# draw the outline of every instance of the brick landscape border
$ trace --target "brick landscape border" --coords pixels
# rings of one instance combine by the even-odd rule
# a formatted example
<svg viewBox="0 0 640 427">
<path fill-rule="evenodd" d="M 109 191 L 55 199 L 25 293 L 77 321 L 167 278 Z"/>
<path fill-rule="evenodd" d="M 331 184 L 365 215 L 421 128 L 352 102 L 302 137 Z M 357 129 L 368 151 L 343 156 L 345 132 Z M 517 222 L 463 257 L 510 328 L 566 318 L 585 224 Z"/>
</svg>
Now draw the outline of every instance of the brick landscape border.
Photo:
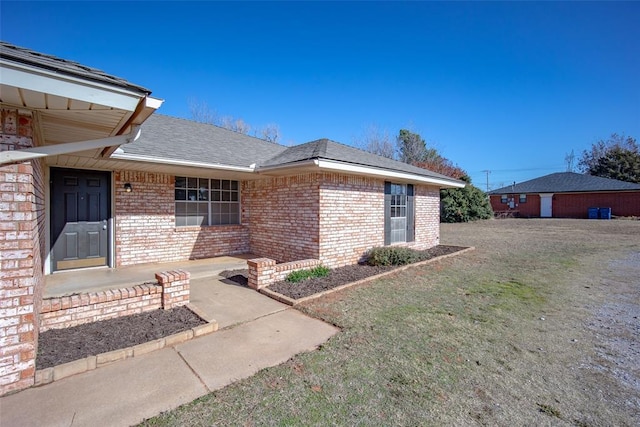
<svg viewBox="0 0 640 427">
<path fill-rule="evenodd" d="M 190 283 L 190 273 L 182 270 L 160 272 L 155 275 L 157 283 L 149 283 L 116 289 L 87 293 L 81 293 L 68 296 L 47 298 L 43 299 L 40 313 L 41 317 L 39 331 L 43 332 L 52 329 L 58 329 L 151 311 L 161 308 L 169 309 L 189 303 Z"/>
<path fill-rule="evenodd" d="M 362 284 L 402 271 L 412 268 L 428 264 L 448 258 L 460 255 L 475 250 L 475 247 L 469 247 L 450 254 L 435 257 L 424 261 L 406 265 L 372 276 L 353 282 L 342 285 L 322 292 L 298 299 L 294 299 L 271 290 L 266 287 L 258 289 L 259 292 L 267 296 L 280 302 L 291 306 L 295 306 L 305 302 L 319 298 L 330 293 L 337 292 L 350 287 Z"/>
</svg>

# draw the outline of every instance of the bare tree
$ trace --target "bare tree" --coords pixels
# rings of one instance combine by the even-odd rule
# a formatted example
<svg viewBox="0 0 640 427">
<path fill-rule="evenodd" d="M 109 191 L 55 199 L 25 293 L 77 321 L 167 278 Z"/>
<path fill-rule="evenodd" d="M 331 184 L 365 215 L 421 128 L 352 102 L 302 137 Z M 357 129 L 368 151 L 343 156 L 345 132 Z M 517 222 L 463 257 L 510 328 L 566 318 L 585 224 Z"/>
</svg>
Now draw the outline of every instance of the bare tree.
<svg viewBox="0 0 640 427">
<path fill-rule="evenodd" d="M 197 122 L 205 123 L 210 124 L 218 124 L 218 116 L 215 110 L 212 110 L 205 101 L 200 101 L 195 98 L 188 98 L 188 105 L 191 117 L 191 119 Z"/>
<path fill-rule="evenodd" d="M 277 143 L 280 137 L 280 130 L 278 125 L 274 123 L 268 123 L 265 127 L 261 129 L 260 133 L 262 138 L 270 142 Z"/>
<path fill-rule="evenodd" d="M 365 129 L 363 135 L 354 139 L 355 144 L 365 151 L 382 156 L 387 158 L 394 159 L 396 158 L 396 148 L 387 130 L 386 129 L 382 130 L 375 125 L 371 125 Z"/>
</svg>

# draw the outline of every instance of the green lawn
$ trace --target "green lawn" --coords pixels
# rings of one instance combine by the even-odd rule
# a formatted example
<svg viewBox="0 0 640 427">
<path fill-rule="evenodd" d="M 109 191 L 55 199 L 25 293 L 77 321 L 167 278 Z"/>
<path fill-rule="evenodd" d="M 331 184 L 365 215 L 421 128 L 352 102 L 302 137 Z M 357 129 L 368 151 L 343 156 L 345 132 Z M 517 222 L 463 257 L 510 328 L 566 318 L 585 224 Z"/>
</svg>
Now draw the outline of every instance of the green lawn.
<svg viewBox="0 0 640 427">
<path fill-rule="evenodd" d="M 598 350 L 608 344 L 588 326 L 599 308 L 619 296 L 634 309 L 640 309 L 636 279 L 640 269 L 632 265 L 616 279 L 616 288 L 604 279 L 616 272 L 611 263 L 640 253 L 640 221 L 506 220 L 463 224 L 442 224 L 442 244 L 476 246 L 476 251 L 436 263 L 412 269 L 308 303 L 302 310 L 341 327 L 342 331 L 317 351 L 299 355 L 283 365 L 261 371 L 256 375 L 143 423 L 147 425 L 277 425 L 281 426 L 298 425 L 505 425 L 632 425 L 640 416 L 640 409 L 634 406 L 633 389 L 619 383 Z"/>
</svg>

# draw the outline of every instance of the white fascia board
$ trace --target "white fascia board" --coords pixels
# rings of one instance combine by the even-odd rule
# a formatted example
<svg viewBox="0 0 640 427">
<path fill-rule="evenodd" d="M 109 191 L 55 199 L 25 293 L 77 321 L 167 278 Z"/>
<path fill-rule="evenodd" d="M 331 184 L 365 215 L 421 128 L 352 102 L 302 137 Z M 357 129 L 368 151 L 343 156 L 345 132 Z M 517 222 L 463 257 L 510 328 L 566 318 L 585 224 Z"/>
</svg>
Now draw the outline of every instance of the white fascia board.
<svg viewBox="0 0 640 427">
<path fill-rule="evenodd" d="M 135 141 L 140 136 L 140 126 L 134 126 L 129 134 L 92 140 L 43 146 L 36 147 L 18 150 L 12 150 L 0 152 L 0 164 L 19 162 L 39 158 L 72 153 L 101 148 L 126 144 Z"/>
<path fill-rule="evenodd" d="M 444 188 L 464 188 L 466 183 L 447 180 L 434 177 L 429 177 L 410 173 L 377 168 L 329 160 L 317 159 L 312 160 L 308 160 L 287 164 L 260 168 L 257 172 L 267 172 L 270 170 L 282 170 L 290 168 L 296 168 L 312 166 L 327 170 L 335 171 L 386 178 L 394 178 L 414 182 L 418 182 L 438 186 Z"/>
<path fill-rule="evenodd" d="M 229 165 L 215 164 L 201 162 L 197 162 L 185 160 L 171 159 L 161 158 L 152 156 L 133 154 L 120 153 L 116 151 L 109 157 L 113 159 L 153 163 L 176 166 L 182 166 L 199 168 L 241 172 L 247 172 L 251 173 L 255 171 L 255 169 L 251 167 L 246 167 Z"/>
<path fill-rule="evenodd" d="M 0 72 L 2 83 L 7 85 L 39 92 L 78 100 L 133 112 L 145 94 L 137 93 L 126 89 L 86 80 L 37 68 L 15 63 L 0 59 Z"/>
<path fill-rule="evenodd" d="M 385 169 L 379 169 L 370 167 L 344 163 L 327 160 L 318 160 L 318 165 L 321 169 L 325 169 L 349 172 L 363 174 L 413 181 L 436 185 L 443 187 L 456 188 L 464 188 L 467 183 L 460 183 L 434 177 L 430 177 L 404 172 L 396 171 Z"/>
</svg>

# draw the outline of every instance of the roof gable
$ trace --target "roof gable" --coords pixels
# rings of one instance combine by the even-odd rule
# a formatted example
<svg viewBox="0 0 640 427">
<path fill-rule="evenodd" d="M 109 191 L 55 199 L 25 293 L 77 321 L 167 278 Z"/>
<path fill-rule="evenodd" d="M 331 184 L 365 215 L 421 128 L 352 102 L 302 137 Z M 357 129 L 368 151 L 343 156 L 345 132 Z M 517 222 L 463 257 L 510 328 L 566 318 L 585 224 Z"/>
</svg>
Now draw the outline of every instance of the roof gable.
<svg viewBox="0 0 640 427">
<path fill-rule="evenodd" d="M 571 172 L 552 173 L 551 174 L 524 182 L 490 191 L 489 194 L 523 193 L 549 193 L 572 192 L 624 191 L 627 190 L 640 190 L 640 184 L 637 184 L 606 178 Z"/>
</svg>

